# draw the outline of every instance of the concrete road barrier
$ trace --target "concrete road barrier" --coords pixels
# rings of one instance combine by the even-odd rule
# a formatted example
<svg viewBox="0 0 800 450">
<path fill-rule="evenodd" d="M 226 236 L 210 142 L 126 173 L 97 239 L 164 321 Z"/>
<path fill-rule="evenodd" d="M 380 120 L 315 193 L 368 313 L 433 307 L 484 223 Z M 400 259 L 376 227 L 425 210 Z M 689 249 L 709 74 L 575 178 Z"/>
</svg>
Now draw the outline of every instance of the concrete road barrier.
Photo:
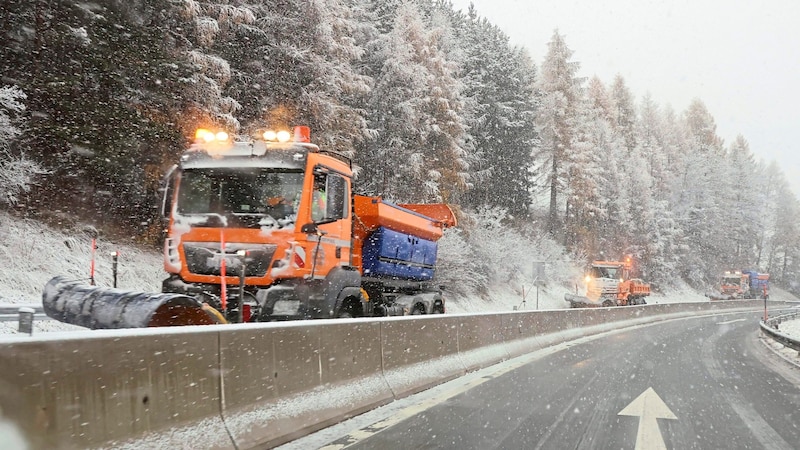
<svg viewBox="0 0 800 450">
<path fill-rule="evenodd" d="M 502 317 L 505 313 L 472 316 L 467 320 L 458 321 L 457 330 L 458 354 L 466 370 L 471 371 L 492 365 L 511 358 L 505 344 L 503 330 L 503 322 Z"/>
<path fill-rule="evenodd" d="M 518 312 L 514 312 L 501 315 L 502 321 L 501 330 L 506 350 L 512 358 L 544 348 L 537 333 L 541 332 L 539 314 L 534 314 Z"/>
<path fill-rule="evenodd" d="M 494 363 L 564 341 L 624 326 L 712 312 L 758 310 L 764 303 L 735 301 L 608 308 L 503 313 L 482 315 L 439 315 L 373 319 L 349 319 L 157 329 L 89 331 L 40 337 L 14 336 L 0 339 L 0 423 L 11 427 L 33 448 L 262 448 L 278 445 L 354 415 Z"/>
<path fill-rule="evenodd" d="M 224 379 L 223 415 L 228 429 L 239 448 L 262 448 L 275 446 L 391 401 L 395 398 L 382 374 L 381 347 L 381 322 L 350 319 L 329 321 L 306 321 L 264 326 L 240 325 L 221 334 L 220 363 Z"/>
<path fill-rule="evenodd" d="M 464 317 L 432 315 L 420 317 L 414 316 L 385 319 L 381 319 L 381 349 L 383 357 L 383 374 L 396 398 L 401 398 L 428 388 L 443 381 L 449 380 L 465 374 L 466 370 L 458 354 L 458 328 Z"/>
<path fill-rule="evenodd" d="M 234 448 L 225 432 L 219 409 L 220 398 L 218 364 L 219 351 L 217 334 L 213 332 L 199 333 L 196 327 L 194 333 L 163 333 L 153 332 L 136 335 L 106 335 L 102 332 L 76 332 L 60 339 L 23 339 L 0 343 L 0 416 L 9 421 L 24 435 L 32 449 L 81 449 L 99 446 L 118 447 L 142 438 L 140 447 L 182 448 L 189 442 L 202 442 L 203 448 Z"/>
</svg>

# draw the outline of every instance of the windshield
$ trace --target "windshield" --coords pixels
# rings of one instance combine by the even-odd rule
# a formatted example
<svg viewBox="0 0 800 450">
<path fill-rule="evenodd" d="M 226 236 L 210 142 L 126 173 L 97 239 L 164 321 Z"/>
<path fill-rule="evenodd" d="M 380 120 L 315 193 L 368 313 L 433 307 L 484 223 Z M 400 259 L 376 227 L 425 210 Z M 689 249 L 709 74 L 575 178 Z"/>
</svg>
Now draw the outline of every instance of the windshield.
<svg viewBox="0 0 800 450">
<path fill-rule="evenodd" d="M 286 226 L 294 222 L 302 188 L 303 172 L 256 168 L 214 169 L 189 169 L 184 171 L 181 178 L 177 203 L 177 212 L 181 215 L 199 215 L 208 216 L 205 226 L 242 226 L 246 227 L 270 225 Z"/>
<path fill-rule="evenodd" d="M 614 279 L 618 278 L 618 274 L 620 273 L 620 269 L 613 267 L 592 267 L 591 272 L 591 276 L 594 278 L 610 278 Z"/>
</svg>

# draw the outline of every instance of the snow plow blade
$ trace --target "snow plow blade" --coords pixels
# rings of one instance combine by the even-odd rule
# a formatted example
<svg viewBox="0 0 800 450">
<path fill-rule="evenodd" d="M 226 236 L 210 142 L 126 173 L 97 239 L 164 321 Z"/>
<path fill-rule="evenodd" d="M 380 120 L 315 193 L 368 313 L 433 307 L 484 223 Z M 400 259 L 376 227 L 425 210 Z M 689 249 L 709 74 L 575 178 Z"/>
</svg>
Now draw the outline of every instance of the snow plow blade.
<svg viewBox="0 0 800 450">
<path fill-rule="evenodd" d="M 574 308 L 599 307 L 603 305 L 591 301 L 588 297 L 582 296 L 566 293 L 564 296 L 565 300 L 570 303 L 571 307 Z"/>
<path fill-rule="evenodd" d="M 194 325 L 206 325 L 219 323 L 219 319 L 210 312 L 208 307 L 192 297 L 181 294 L 171 294 L 135 292 L 103 287 L 90 286 L 58 276 L 50 280 L 45 286 L 42 299 L 44 312 L 50 317 L 61 322 L 93 329 L 112 329 Z"/>
</svg>

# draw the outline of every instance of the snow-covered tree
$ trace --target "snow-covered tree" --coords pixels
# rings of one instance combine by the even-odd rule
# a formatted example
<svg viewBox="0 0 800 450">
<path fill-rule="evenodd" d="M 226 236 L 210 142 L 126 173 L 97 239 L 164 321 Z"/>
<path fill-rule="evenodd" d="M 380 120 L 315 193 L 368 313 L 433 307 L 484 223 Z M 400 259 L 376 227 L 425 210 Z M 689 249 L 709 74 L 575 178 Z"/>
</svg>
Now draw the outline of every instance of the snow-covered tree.
<svg viewBox="0 0 800 450">
<path fill-rule="evenodd" d="M 495 205 L 505 208 L 511 215 L 523 217 L 529 214 L 532 184 L 527 171 L 533 164 L 531 151 L 536 144 L 534 120 L 536 109 L 535 81 L 536 69 L 523 48 L 511 46 L 508 36 L 485 18 L 479 18 L 473 9 L 467 15 L 454 18 L 454 25 L 461 47 L 459 55 L 460 63 L 459 77 L 464 85 L 464 96 L 466 100 L 465 114 L 473 155 L 471 162 L 471 188 L 466 198 L 469 205 L 475 207 Z"/>
<path fill-rule="evenodd" d="M 16 123 L 19 119 L 19 116 L 25 109 L 24 101 L 26 97 L 25 93 L 17 86 L 0 86 L 0 148 L 7 149 L 9 143 L 21 133 L 20 126 Z"/>
<path fill-rule="evenodd" d="M 726 226 L 724 212 L 724 205 L 716 201 L 717 184 L 721 178 L 720 160 L 725 157 L 721 139 L 716 135 L 716 125 L 712 116 L 702 101 L 696 98 L 682 116 L 687 136 L 682 165 L 676 168 L 681 177 L 677 189 L 678 193 L 674 205 L 678 220 L 686 236 L 689 250 L 685 258 L 687 279 L 698 286 L 707 281 L 707 276 L 718 271 L 730 250 L 726 236 Z"/>
<path fill-rule="evenodd" d="M 12 144 L 21 132 L 20 125 L 20 116 L 25 109 L 24 101 L 26 97 L 25 93 L 17 86 L 1 86 L 0 91 L 0 190 L 3 194 L 0 198 L 0 204 L 17 204 L 21 194 L 29 191 L 37 176 L 45 173 L 44 169 L 35 161 L 27 157 L 22 152 L 12 153 Z"/>
<path fill-rule="evenodd" d="M 759 191 L 759 184 L 758 179 L 761 175 L 761 166 L 756 161 L 749 148 L 749 144 L 743 136 L 739 135 L 730 146 L 725 160 L 720 162 L 726 164 L 728 176 L 721 180 L 722 186 L 728 190 L 727 199 L 727 207 L 729 212 L 728 225 L 730 236 L 735 246 L 731 255 L 730 267 L 747 267 L 754 264 L 760 218 L 764 211 L 763 193 Z"/>
<path fill-rule="evenodd" d="M 635 131 L 636 115 L 634 97 L 626 85 L 623 77 L 619 74 L 615 76 L 611 89 L 613 109 L 614 125 L 619 131 L 623 137 L 626 147 L 630 152 L 636 145 L 636 136 Z"/>
<path fill-rule="evenodd" d="M 570 252 L 583 253 L 595 257 L 616 246 L 614 221 L 619 220 L 620 211 L 618 206 L 620 179 L 618 170 L 617 157 L 620 153 L 620 139 L 613 129 L 608 112 L 609 98 L 602 83 L 596 77 L 590 81 L 586 94 L 577 109 L 571 149 L 564 156 L 562 163 L 566 175 L 564 191 L 566 199 L 566 205 L 564 221 L 565 229 L 565 244 Z"/>
<path fill-rule="evenodd" d="M 289 128 L 296 125 L 309 125 L 315 143 L 328 150 L 338 151 L 352 157 L 355 145 L 365 137 L 366 124 L 358 108 L 369 89 L 369 77 L 355 70 L 365 50 L 355 40 L 362 27 L 359 21 L 364 19 L 364 2 L 360 0 L 322 0 L 309 2 L 294 1 L 265 3 L 249 6 L 254 16 L 253 23 L 231 29 L 231 37 L 213 46 L 216 52 L 225 56 L 232 66 L 232 78 L 225 92 L 243 105 L 238 115 L 244 127 L 243 134 L 247 135 L 259 129 L 270 128 Z"/>
<path fill-rule="evenodd" d="M 542 181 L 548 186 L 550 195 L 548 219 L 548 229 L 551 234 L 557 232 L 561 227 L 558 217 L 559 206 L 558 205 L 559 195 L 565 187 L 565 172 L 566 160 L 573 144 L 577 108 L 581 97 L 581 80 L 576 76 L 579 64 L 570 60 L 573 52 L 567 46 L 563 36 L 556 29 L 548 45 L 548 52 L 542 65 L 540 75 L 537 81 L 537 86 L 541 93 L 542 99 L 536 121 L 540 139 L 540 145 L 536 155 L 539 173 L 546 179 Z"/>
<path fill-rule="evenodd" d="M 445 31 L 440 27 L 428 28 L 412 2 L 404 2 L 397 11 L 393 27 L 389 33 L 381 36 L 371 60 L 374 73 L 374 87 L 364 114 L 375 137 L 360 153 L 358 162 L 362 169 L 363 189 L 368 193 L 385 195 L 400 201 L 418 202 L 427 200 L 448 201 L 456 194 L 466 189 L 466 154 L 461 145 L 465 126 L 460 115 L 462 104 L 458 85 L 453 75 L 455 69 L 440 48 L 440 41 Z"/>
<path fill-rule="evenodd" d="M 176 106 L 184 96 L 178 79 L 188 73 L 173 51 L 172 36 L 158 25 L 172 6 L 166 1 L 157 0 L 146 4 L 113 2 L 88 3 L 75 1 L 2 3 L 3 13 L 8 8 L 15 10 L 4 31 L 8 43 L 0 51 L 0 58 L 4 63 L 4 76 L 14 80 L 27 95 L 26 105 L 30 116 L 16 146 L 51 172 L 32 192 L 28 207 L 44 214 L 57 210 L 83 215 L 96 211 L 106 212 L 97 220 L 136 217 L 135 225 L 152 219 L 151 188 L 157 187 L 163 152 L 175 152 L 175 143 L 184 144 L 174 127 Z"/>
<path fill-rule="evenodd" d="M 193 127 L 223 127 L 235 133 L 240 126 L 236 113 L 242 106 L 235 98 L 225 94 L 225 90 L 233 75 L 228 56 L 222 49 L 234 47 L 241 52 L 244 48 L 235 44 L 242 35 L 258 35 L 258 30 L 254 27 L 256 15 L 252 8 L 226 0 L 218 0 L 214 2 L 201 2 L 193 0 L 187 0 L 175 3 L 173 10 L 177 17 L 172 22 L 177 25 L 173 31 L 182 37 L 177 42 L 186 60 L 192 65 L 193 70 L 185 80 L 192 112 L 191 117 Z"/>
</svg>

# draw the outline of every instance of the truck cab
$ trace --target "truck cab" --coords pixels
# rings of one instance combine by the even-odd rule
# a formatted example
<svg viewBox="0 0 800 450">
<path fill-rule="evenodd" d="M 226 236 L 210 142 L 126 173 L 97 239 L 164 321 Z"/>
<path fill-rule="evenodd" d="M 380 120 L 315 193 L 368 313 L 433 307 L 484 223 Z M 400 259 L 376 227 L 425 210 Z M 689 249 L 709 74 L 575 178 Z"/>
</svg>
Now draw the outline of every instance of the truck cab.
<svg viewBox="0 0 800 450">
<path fill-rule="evenodd" d="M 748 283 L 749 275 L 745 274 L 740 271 L 726 271 L 721 278 L 720 287 L 721 285 L 721 294 L 730 298 L 742 298 L 745 296 L 745 292 L 749 289 Z"/>
<path fill-rule="evenodd" d="M 591 266 L 585 278 L 587 288 L 586 297 L 591 304 L 605 306 L 620 306 L 646 304 L 645 297 L 650 296 L 650 286 L 640 279 L 631 278 L 632 264 L 630 257 L 626 257 L 624 261 L 594 261 Z"/>
</svg>

